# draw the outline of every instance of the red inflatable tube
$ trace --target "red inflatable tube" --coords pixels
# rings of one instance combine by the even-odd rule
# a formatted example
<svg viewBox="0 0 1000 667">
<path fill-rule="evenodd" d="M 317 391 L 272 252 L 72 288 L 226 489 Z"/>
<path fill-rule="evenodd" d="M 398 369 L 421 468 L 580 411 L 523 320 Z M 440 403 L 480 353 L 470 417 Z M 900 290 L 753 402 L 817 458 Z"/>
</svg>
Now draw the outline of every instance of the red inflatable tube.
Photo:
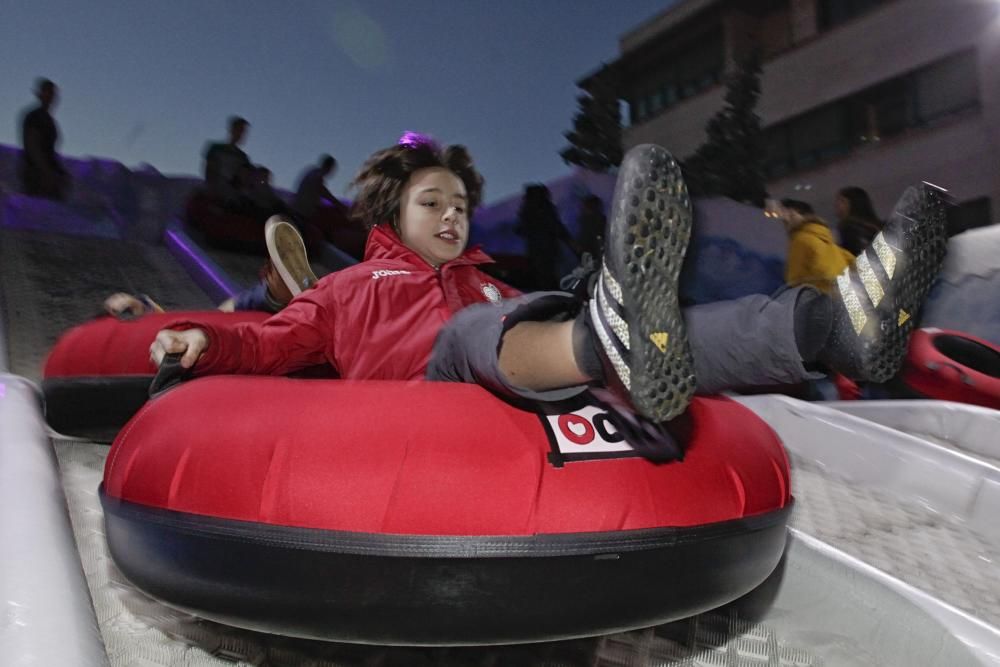
<svg viewBox="0 0 1000 667">
<path fill-rule="evenodd" d="M 149 387 L 157 369 L 149 359 L 149 348 L 157 332 L 171 321 L 188 318 L 215 323 L 262 321 L 270 315 L 262 312 L 225 313 L 218 311 L 151 313 L 133 320 L 121 321 L 109 316 L 99 318 L 76 327 L 62 335 L 50 352 L 44 366 L 42 387 L 44 399 L 46 421 L 52 429 L 65 435 L 110 442 L 118 431 L 147 400 Z"/>
<path fill-rule="evenodd" d="M 67 377 L 132 375 L 152 375 L 157 372 L 149 357 L 149 348 L 157 332 L 170 322 L 188 318 L 212 324 L 221 324 L 237 322 L 260 322 L 271 316 L 267 313 L 256 311 L 224 312 L 210 311 L 151 313 L 132 320 L 119 320 L 109 316 L 101 317 L 73 328 L 59 338 L 46 359 L 43 374 L 44 378 Z"/>
<path fill-rule="evenodd" d="M 193 380 L 152 400 L 123 428 L 109 453 L 101 492 L 110 551 L 123 572 L 139 587 L 173 605 L 232 625 L 304 637 L 382 644 L 471 644 L 533 641 L 599 634 L 669 622 L 723 604 L 753 589 L 771 573 L 782 554 L 791 501 L 787 458 L 774 432 L 743 406 L 724 398 L 696 398 L 689 411 L 693 432 L 683 461 L 657 465 L 634 455 L 598 408 L 582 405 L 564 414 L 541 415 L 513 408 L 476 385 L 420 382 L 372 382 L 221 376 Z"/>
<path fill-rule="evenodd" d="M 924 327 L 913 334 L 901 377 L 903 383 L 917 394 L 931 398 L 966 403 L 1000 410 L 1000 349 L 987 341 L 965 333 Z"/>
</svg>

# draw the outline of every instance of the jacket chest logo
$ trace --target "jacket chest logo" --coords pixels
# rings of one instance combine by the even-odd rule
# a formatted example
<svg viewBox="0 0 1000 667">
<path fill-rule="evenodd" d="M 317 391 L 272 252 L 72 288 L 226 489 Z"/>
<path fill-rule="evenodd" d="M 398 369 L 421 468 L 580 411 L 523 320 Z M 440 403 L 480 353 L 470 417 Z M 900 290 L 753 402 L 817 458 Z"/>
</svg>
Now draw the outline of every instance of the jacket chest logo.
<svg viewBox="0 0 1000 667">
<path fill-rule="evenodd" d="M 407 270 L 393 270 L 384 269 L 380 270 L 374 270 L 371 272 L 373 281 L 383 277 L 399 275 L 410 274 L 411 272 Z"/>
<path fill-rule="evenodd" d="M 481 283 L 481 289 L 483 294 L 488 301 L 493 304 L 499 305 L 502 300 L 502 296 L 498 288 L 493 283 Z"/>
</svg>

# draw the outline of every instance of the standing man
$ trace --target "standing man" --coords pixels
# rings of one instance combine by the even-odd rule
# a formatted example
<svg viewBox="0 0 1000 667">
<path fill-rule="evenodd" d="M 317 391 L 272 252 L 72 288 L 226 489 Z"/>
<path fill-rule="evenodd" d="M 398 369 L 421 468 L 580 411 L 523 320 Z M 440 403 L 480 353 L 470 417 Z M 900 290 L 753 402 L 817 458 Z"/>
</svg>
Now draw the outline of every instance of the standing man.
<svg viewBox="0 0 1000 667">
<path fill-rule="evenodd" d="M 21 158 L 20 175 L 24 192 L 31 196 L 43 197 L 55 200 L 66 200 L 70 181 L 69 176 L 56 151 L 59 138 L 59 131 L 51 112 L 58 98 L 58 89 L 50 79 L 37 79 L 34 93 L 40 104 L 25 114 L 21 123 L 23 152 Z"/>
<path fill-rule="evenodd" d="M 205 154 L 205 184 L 210 197 L 227 209 L 238 209 L 249 179 L 253 167 L 247 155 L 239 146 L 245 141 L 250 123 L 244 118 L 235 115 L 228 120 L 228 141 L 209 144 Z"/>
</svg>

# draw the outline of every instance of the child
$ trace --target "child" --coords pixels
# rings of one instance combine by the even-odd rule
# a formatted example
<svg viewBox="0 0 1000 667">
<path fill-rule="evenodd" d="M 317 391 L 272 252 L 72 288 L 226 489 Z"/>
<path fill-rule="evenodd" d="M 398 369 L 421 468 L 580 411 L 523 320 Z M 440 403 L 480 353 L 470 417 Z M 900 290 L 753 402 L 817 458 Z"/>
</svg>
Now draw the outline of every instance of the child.
<svg viewBox="0 0 1000 667">
<path fill-rule="evenodd" d="M 824 221 L 816 215 L 811 205 L 802 201 L 791 199 L 784 199 L 776 212 L 785 226 L 789 236 L 789 245 L 785 276 L 785 283 L 791 286 L 810 285 L 828 294 L 833 291 L 836 278 L 856 257 L 836 244 L 830 229 Z"/>
<path fill-rule="evenodd" d="M 852 266 L 837 279 L 839 290 L 831 297 L 805 287 L 784 291 L 774 300 L 761 296 L 679 310 L 677 280 L 690 232 L 692 213 L 678 165 L 663 148 L 644 144 L 629 151 L 620 169 L 599 276 L 586 303 L 560 291 L 520 295 L 476 268 L 490 259 L 477 248 L 466 249 L 470 215 L 481 200 L 483 182 L 463 146 L 440 147 L 422 136 L 406 134 L 399 144 L 373 154 L 356 177 L 355 214 L 372 227 L 364 262 L 325 277 L 265 323 L 216 327 L 178 321 L 158 333 L 150 351 L 158 365 L 166 354 L 182 354 L 180 364 L 200 375 L 216 373 L 282 374 L 329 361 L 345 379 L 422 379 L 476 382 L 507 399 L 564 400 L 591 387 L 604 388 L 618 426 L 639 415 L 641 425 L 664 423 L 683 412 L 695 390 L 714 393 L 728 386 L 790 382 L 816 377 L 806 366 L 819 360 L 856 378 L 883 379 L 898 368 L 913 319 L 943 259 L 943 212 L 935 191 L 910 189 L 859 273 Z M 650 457 L 677 454 L 646 449 Z M 873 263 L 881 262 L 872 282 Z"/>
<path fill-rule="evenodd" d="M 310 265 L 302 238 L 288 224 L 287 218 L 276 214 L 266 221 L 264 231 L 268 257 L 260 272 L 260 279 L 257 283 L 219 304 L 218 310 L 225 312 L 258 310 L 274 314 L 286 306 L 294 296 L 315 284 L 317 279 Z M 152 312 L 164 312 L 163 308 L 147 295 L 116 292 L 105 299 L 102 306 L 107 313 L 120 319 L 130 319 Z"/>
</svg>

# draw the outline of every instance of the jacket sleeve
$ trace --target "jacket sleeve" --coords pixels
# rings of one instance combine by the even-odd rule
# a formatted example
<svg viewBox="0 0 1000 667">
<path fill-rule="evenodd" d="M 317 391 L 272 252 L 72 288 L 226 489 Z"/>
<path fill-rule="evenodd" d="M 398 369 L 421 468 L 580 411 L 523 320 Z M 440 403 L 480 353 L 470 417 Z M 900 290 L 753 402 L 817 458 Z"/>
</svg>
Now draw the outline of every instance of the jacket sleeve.
<svg viewBox="0 0 1000 667">
<path fill-rule="evenodd" d="M 303 293 L 277 314 L 261 323 L 241 323 L 230 326 L 216 326 L 190 321 L 172 323 L 166 328 L 179 329 L 202 328 L 209 339 L 209 346 L 194 367 L 195 375 L 224 374 L 257 374 L 284 375 L 306 367 L 329 363 L 335 367 L 332 350 L 334 341 L 335 309 L 323 296 L 325 291 L 318 288 Z"/>
</svg>

